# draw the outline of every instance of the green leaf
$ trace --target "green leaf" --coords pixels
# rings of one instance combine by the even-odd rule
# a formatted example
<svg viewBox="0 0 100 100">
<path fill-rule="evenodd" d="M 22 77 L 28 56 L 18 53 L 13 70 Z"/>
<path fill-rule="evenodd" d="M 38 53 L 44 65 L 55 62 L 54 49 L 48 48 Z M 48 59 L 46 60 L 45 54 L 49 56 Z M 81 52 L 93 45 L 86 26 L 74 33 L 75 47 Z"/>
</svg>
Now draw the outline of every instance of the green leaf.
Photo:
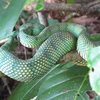
<svg viewBox="0 0 100 100">
<path fill-rule="evenodd" d="M 89 83 L 88 76 L 88 69 L 87 67 L 83 67 L 74 65 L 75 66 L 71 66 L 71 68 L 68 67 L 68 69 L 67 67 L 65 71 L 65 67 L 62 66 L 62 68 L 60 68 L 57 70 L 55 70 L 55 73 L 52 73 L 51 71 L 51 75 L 48 76 L 40 87 L 39 92 L 37 96 L 37 99 L 35 100 L 89 100 L 88 96 L 85 94 L 87 90 L 91 90 Z M 70 63 L 66 64 L 66 66 L 69 66 L 67 65 Z"/>
<path fill-rule="evenodd" d="M 100 46 L 93 48 L 89 50 L 88 63 L 88 67 L 93 68 L 91 67 L 95 68 L 100 67 Z"/>
<path fill-rule="evenodd" d="M 65 64 L 60 64 L 56 66 L 55 66 L 42 78 L 36 81 L 34 81 L 26 83 L 20 83 L 16 89 L 13 92 L 9 100 L 29 100 L 37 96 L 38 97 L 37 100 L 49 100 L 51 99 L 48 99 L 53 97 L 55 98 L 50 100 L 66 100 L 64 99 L 61 98 L 68 98 L 67 100 L 89 100 L 89 98 L 87 94 L 86 93 L 87 90 L 91 90 L 91 89 L 89 85 L 87 74 L 88 74 L 88 68 L 84 67 L 77 66 L 72 64 L 70 62 Z M 80 74 L 81 72 L 81 76 Z M 73 98 L 75 99 L 72 99 Z"/>
<path fill-rule="evenodd" d="M 100 68 L 95 68 L 93 72 L 92 69 L 89 74 L 90 84 L 92 88 L 92 90 L 93 90 L 97 93 L 99 94 L 100 92 Z M 99 67 L 100 67 L 100 66 L 99 65 Z"/>
<path fill-rule="evenodd" d="M 54 66 L 51 70 L 51 71 L 47 73 L 44 77 L 40 79 L 35 81 L 34 79 L 32 82 L 22 83 L 21 82 L 13 92 L 9 99 L 10 100 L 28 100 L 36 96 L 38 92 L 38 90 L 43 81 L 44 81 L 45 77 L 49 77 L 48 76 L 51 72 L 54 73 L 56 72 L 54 71 L 58 69 L 57 68 L 61 67 L 61 63 L 60 65 Z"/>
<path fill-rule="evenodd" d="M 17 87 L 13 92 L 9 99 L 10 100 L 30 100 L 30 99 L 35 97 L 35 95 L 36 97 L 41 84 L 44 82 L 45 78 L 47 78 L 53 74 L 54 75 L 56 75 L 56 72 L 59 72 L 60 69 L 65 70 L 65 68 L 69 68 L 74 66 L 69 66 L 73 64 L 69 63 L 65 63 L 67 64 L 59 64 L 53 67 L 44 77 L 40 79 L 35 81 L 33 80 L 32 82 L 24 83 L 20 83 Z"/>
<path fill-rule="evenodd" d="M 37 6 L 36 6 L 35 10 L 38 11 L 42 10 L 44 6 L 44 0 L 38 0 Z"/>
<path fill-rule="evenodd" d="M 11 0 L 11 1 L 9 5 L 6 9 L 2 8 L 3 9 L 5 10 L 1 11 L 0 9 L 0 40 L 5 38 L 11 35 L 12 35 L 12 33 L 15 23 L 16 25 L 16 21 L 17 21 L 19 16 L 21 12 L 23 7 L 26 0 Z"/>
<path fill-rule="evenodd" d="M 100 46 L 90 49 L 89 53 L 88 62 L 88 67 L 92 68 L 91 69 L 89 75 L 90 83 L 92 88 L 95 92 L 99 94 L 100 92 Z"/>
</svg>

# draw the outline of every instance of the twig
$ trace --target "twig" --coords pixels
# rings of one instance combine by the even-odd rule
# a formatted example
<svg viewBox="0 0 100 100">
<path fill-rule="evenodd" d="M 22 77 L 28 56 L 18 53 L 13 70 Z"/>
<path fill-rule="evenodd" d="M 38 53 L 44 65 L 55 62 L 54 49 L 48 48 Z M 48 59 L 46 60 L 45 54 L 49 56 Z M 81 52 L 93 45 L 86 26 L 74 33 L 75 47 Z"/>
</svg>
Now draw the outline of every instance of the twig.
<svg viewBox="0 0 100 100">
<path fill-rule="evenodd" d="M 68 15 L 61 21 L 64 22 L 65 22 L 76 16 L 81 16 L 77 13 L 72 13 Z"/>
<path fill-rule="evenodd" d="M 41 25 L 42 23 L 44 26 L 48 26 L 48 22 L 46 13 L 43 11 L 39 12 L 37 12 L 38 17 Z"/>
<path fill-rule="evenodd" d="M 78 11 L 79 9 L 80 7 L 81 9 L 81 5 L 79 4 L 72 4 L 58 3 L 46 3 L 45 1 L 44 5 L 44 9 L 42 10 L 47 11 L 59 11 L 57 10 L 63 11 L 61 10 L 66 11 Z"/>
<path fill-rule="evenodd" d="M 27 51 L 25 47 L 24 48 L 23 46 L 24 50 L 25 59 L 27 59 Z"/>
</svg>

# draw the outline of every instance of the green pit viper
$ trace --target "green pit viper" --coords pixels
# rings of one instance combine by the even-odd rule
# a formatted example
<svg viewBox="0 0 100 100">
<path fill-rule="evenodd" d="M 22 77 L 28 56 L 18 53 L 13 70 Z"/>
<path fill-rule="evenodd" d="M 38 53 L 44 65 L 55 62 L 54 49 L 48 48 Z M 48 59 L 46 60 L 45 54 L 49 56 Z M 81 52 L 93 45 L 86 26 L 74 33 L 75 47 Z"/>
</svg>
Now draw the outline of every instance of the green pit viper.
<svg viewBox="0 0 100 100">
<path fill-rule="evenodd" d="M 8 41 L 0 47 L 0 71 L 6 75 L 18 81 L 25 82 L 33 80 L 41 77 L 50 70 L 52 66 L 56 65 L 56 62 L 63 56 L 70 51 L 77 49 L 78 53 L 86 60 L 87 60 L 88 49 L 92 48 L 96 46 L 94 42 L 90 40 L 89 35 L 88 37 L 88 32 L 86 28 L 80 25 L 72 23 L 56 23 L 58 24 L 53 24 L 43 29 L 40 33 L 40 34 L 37 33 L 38 35 L 32 36 L 25 34 L 25 29 L 29 28 L 30 25 L 33 25 L 31 24 L 27 24 L 19 29 L 18 38 L 18 40 L 16 40 L 13 35 L 11 38 L 10 36 Z M 24 60 L 20 59 L 12 54 L 11 51 L 17 46 L 18 42 L 19 39 L 21 43 L 21 44 L 25 46 L 25 47 L 32 48 L 39 47 L 39 48 L 34 56 L 30 59 Z M 100 34 L 98 39 L 99 41 L 100 39 Z M 76 45 L 77 43 L 77 47 Z"/>
</svg>

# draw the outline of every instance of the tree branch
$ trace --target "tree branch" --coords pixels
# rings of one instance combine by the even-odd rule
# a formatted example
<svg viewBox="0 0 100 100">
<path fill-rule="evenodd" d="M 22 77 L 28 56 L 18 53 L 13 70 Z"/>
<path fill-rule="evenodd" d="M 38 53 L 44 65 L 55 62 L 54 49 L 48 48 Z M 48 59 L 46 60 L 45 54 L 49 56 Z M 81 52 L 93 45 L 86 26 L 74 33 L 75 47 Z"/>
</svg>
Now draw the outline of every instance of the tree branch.
<svg viewBox="0 0 100 100">
<path fill-rule="evenodd" d="M 57 10 L 62 11 L 77 12 L 81 15 L 86 14 L 88 14 L 88 13 L 93 15 L 96 11 L 97 14 L 98 12 L 100 17 L 100 0 L 98 0 L 93 2 L 86 4 L 88 5 L 77 4 L 79 3 L 75 4 L 71 4 L 59 3 L 50 3 L 44 2 L 44 8 L 40 11 L 59 11 Z M 30 4 L 30 5 L 32 9 L 31 9 L 33 12 L 36 6 L 36 3 L 34 3 Z M 25 7 L 26 10 L 29 8 Z M 96 8 L 97 6 L 97 10 Z"/>
</svg>

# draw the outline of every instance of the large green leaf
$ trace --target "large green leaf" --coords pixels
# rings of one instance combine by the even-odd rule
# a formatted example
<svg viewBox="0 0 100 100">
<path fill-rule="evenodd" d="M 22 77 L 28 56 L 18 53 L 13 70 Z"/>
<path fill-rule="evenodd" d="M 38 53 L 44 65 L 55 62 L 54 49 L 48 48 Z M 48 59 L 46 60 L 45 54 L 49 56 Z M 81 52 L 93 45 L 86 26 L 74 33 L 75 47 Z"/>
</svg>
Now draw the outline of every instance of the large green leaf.
<svg viewBox="0 0 100 100">
<path fill-rule="evenodd" d="M 58 66 L 53 67 L 50 72 L 47 73 L 44 77 L 40 79 L 35 81 L 33 80 L 32 82 L 24 83 L 20 83 L 17 87 L 13 92 L 9 99 L 10 100 L 28 100 L 36 96 L 38 92 L 38 90 L 42 82 L 44 81 L 45 77 L 49 77 L 47 76 L 52 72 L 53 73 L 56 71 L 54 70 L 58 70 L 56 69 L 62 66 L 60 65 L 56 65 Z"/>
<path fill-rule="evenodd" d="M 91 69 L 89 74 L 90 82 L 92 89 L 98 93 L 100 93 L 100 46 L 95 48 L 90 49 L 89 54 L 88 61 L 88 65 Z"/>
<path fill-rule="evenodd" d="M 37 100 L 66 100 L 61 98 L 67 98 L 67 100 L 84 100 L 89 100 L 89 98 L 87 94 L 86 93 L 87 90 L 91 90 L 88 79 L 88 68 L 86 67 L 82 67 L 74 65 L 69 62 L 70 63 L 62 64 L 58 65 L 52 68 L 43 78 L 36 81 L 34 81 L 26 83 L 20 83 L 16 89 L 14 91 L 9 99 L 10 100 L 29 100 L 37 96 L 38 97 Z M 53 99 L 48 99 L 50 98 L 55 98 Z"/>
<path fill-rule="evenodd" d="M 7 8 L 5 10 L 3 5 L 1 8 L 3 10 L 0 10 L 0 40 L 5 38 L 11 35 L 12 35 L 12 31 L 15 24 L 21 12 L 23 7 L 26 0 L 11 0 L 11 2 L 9 2 L 9 4 Z M 3 0 L 1 3 L 0 1 L 0 5 L 4 4 Z"/>
<path fill-rule="evenodd" d="M 33 80 L 32 82 L 24 83 L 20 83 L 17 87 L 13 92 L 10 98 L 8 99 L 11 100 L 30 100 L 30 99 L 35 97 L 36 95 L 37 97 L 38 91 L 41 85 L 44 81 L 45 79 L 51 77 L 53 74 L 55 76 L 62 73 L 64 76 L 67 69 L 68 71 L 70 67 L 75 67 L 75 65 L 74 65 L 69 62 L 70 63 L 62 64 L 52 67 L 54 68 L 50 69 L 52 70 L 48 72 L 47 75 L 46 75 L 42 78 L 36 81 Z M 81 69 L 82 68 L 82 74 L 84 74 L 86 70 L 87 73 L 88 71 L 88 69 L 83 67 L 79 67 L 77 67 Z M 88 98 L 88 96 L 84 93 L 82 93 L 80 94 L 85 96 L 85 98 Z M 91 88 L 87 86 L 89 85 L 88 84 L 86 85 L 88 88 L 86 89 L 90 89 Z M 77 74 L 79 70 L 76 69 L 77 70 L 75 70 Z M 59 78 L 58 76 L 57 80 Z M 41 92 L 40 90 L 39 94 Z M 62 79 L 63 80 L 65 77 Z M 89 99 L 85 99 L 87 100 Z M 48 84 L 47 85 L 48 87 Z"/>
<path fill-rule="evenodd" d="M 85 94 L 87 90 L 91 90 L 89 83 L 88 76 L 88 69 L 87 67 L 83 67 L 74 65 L 73 67 L 64 69 L 62 68 L 59 69 L 54 72 L 56 73 L 52 73 L 51 71 L 51 75 L 48 76 L 40 87 L 39 92 L 37 96 L 37 99 L 35 100 L 89 100 L 88 96 Z"/>
</svg>

